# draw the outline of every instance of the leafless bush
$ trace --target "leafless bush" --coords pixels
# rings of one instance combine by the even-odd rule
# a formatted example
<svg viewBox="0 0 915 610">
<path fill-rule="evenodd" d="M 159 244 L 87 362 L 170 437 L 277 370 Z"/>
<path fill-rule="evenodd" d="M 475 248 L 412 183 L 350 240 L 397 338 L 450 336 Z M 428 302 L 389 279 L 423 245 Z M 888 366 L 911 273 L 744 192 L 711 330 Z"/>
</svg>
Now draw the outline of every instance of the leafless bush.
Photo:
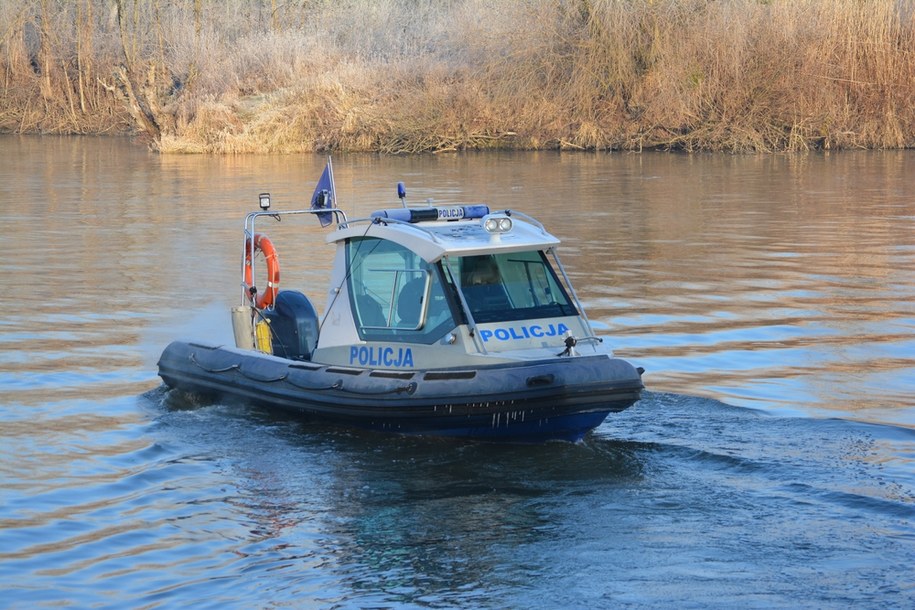
<svg viewBox="0 0 915 610">
<path fill-rule="evenodd" d="M 302 3 L 261 0 L 31 0 L 0 5 L 1 130 L 102 131 L 131 125 L 162 151 L 372 150 L 396 153 L 495 147 L 763 151 L 845 147 L 905 147 L 915 145 L 915 16 L 915 0 L 625 0 L 318 0 Z"/>
</svg>

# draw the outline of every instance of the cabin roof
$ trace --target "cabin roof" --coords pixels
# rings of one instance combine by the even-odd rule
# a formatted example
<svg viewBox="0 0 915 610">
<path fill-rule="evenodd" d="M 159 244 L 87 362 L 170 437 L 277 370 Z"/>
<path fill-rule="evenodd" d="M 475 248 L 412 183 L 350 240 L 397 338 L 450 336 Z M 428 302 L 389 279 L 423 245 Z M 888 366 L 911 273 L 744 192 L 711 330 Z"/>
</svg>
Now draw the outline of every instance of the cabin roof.
<svg viewBox="0 0 915 610">
<path fill-rule="evenodd" d="M 338 243 L 351 238 L 372 237 L 393 241 L 413 251 L 430 263 L 436 262 L 444 256 L 463 256 L 548 249 L 559 244 L 560 240 L 541 227 L 512 215 L 512 230 L 506 233 L 489 233 L 483 227 L 479 219 L 466 219 L 450 221 L 432 221 L 412 223 L 392 221 L 388 219 L 377 218 L 352 221 L 327 236 L 327 243 Z"/>
</svg>

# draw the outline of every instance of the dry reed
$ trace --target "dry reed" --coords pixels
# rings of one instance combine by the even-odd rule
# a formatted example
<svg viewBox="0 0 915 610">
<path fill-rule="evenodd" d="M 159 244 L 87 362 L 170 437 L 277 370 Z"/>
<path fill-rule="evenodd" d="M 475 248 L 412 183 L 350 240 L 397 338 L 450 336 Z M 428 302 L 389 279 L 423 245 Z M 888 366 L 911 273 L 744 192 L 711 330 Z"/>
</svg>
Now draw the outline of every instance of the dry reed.
<svg viewBox="0 0 915 610">
<path fill-rule="evenodd" d="M 80 133 L 133 130 L 162 152 L 288 152 L 338 150 L 410 153 L 490 148 L 554 148 L 595 150 L 788 151 L 834 148 L 894 148 L 915 146 L 915 0 L 539 0 L 457 0 L 445 3 L 416 0 L 339 0 L 333 3 L 284 3 L 231 0 L 75 0 L 55 3 L 35 0 L 0 5 L 0 130 Z"/>
</svg>

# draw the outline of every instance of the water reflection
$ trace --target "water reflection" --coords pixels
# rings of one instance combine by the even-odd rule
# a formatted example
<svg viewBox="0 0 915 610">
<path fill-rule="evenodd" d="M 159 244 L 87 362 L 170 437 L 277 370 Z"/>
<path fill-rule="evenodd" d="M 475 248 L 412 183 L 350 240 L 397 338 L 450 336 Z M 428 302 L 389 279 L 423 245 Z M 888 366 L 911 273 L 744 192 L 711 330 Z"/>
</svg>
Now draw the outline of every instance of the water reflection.
<svg viewBox="0 0 915 610">
<path fill-rule="evenodd" d="M 640 455 L 645 445 L 596 437 L 577 445 L 558 443 L 541 446 L 507 446 L 409 438 L 325 427 L 313 422 L 302 423 L 256 410 L 217 405 L 172 411 L 162 432 L 206 454 L 220 453 L 215 446 L 226 447 L 218 460 L 233 488 L 224 499 L 241 529 L 221 552 L 236 554 L 246 573 L 289 572 L 286 587 L 316 591 L 318 600 L 331 605 L 358 598 L 361 606 L 375 601 L 466 605 L 478 596 L 506 593 L 528 584 L 529 573 L 505 560 L 508 552 L 538 544 L 562 544 L 567 526 L 553 518 L 567 504 L 638 484 L 642 476 Z M 167 403 L 180 405 L 184 398 L 171 396 Z"/>
<path fill-rule="evenodd" d="M 210 542 L 189 565 L 188 579 L 205 571 L 213 587 L 227 574 L 260 575 L 259 599 L 309 599 L 323 605 L 487 605 L 586 604 L 594 597 L 623 595 L 634 603 L 677 597 L 674 588 L 710 605 L 723 590 L 739 596 L 735 573 L 778 574 L 779 584 L 768 589 L 777 601 L 812 595 L 824 602 L 832 589 L 809 577 L 810 569 L 826 575 L 853 569 L 860 585 L 870 590 L 898 571 L 913 510 L 910 459 L 872 463 L 879 446 L 891 445 L 888 455 L 904 456 L 914 440 L 910 429 L 859 425 L 837 420 L 779 418 L 702 399 L 649 392 L 641 403 L 578 445 L 507 446 L 391 436 L 322 426 L 243 407 L 216 404 L 171 410 L 160 418 L 156 437 L 180 451 L 212 461 L 225 491 L 196 505 L 197 516 L 177 526 L 189 533 L 207 531 Z M 886 565 L 875 565 L 866 549 L 881 543 Z M 205 518 L 210 512 L 229 516 L 211 524 Z M 179 486 L 178 497 L 193 495 Z"/>
<path fill-rule="evenodd" d="M 645 362 L 652 387 L 722 397 L 735 404 L 857 412 L 891 406 L 905 408 L 914 386 L 915 314 L 910 304 L 913 293 L 912 248 L 913 208 L 907 171 L 912 156 L 854 155 L 721 159 L 709 164 L 705 158 L 651 157 L 635 161 L 623 199 L 644 204 L 590 209 L 602 222 L 591 222 L 581 216 L 566 218 L 563 233 L 580 237 L 570 258 L 580 269 L 575 276 L 596 317 L 612 326 L 621 354 Z"/>
<path fill-rule="evenodd" d="M 334 159 L 338 196 L 351 217 L 397 203 L 394 184 L 406 180 L 409 201 L 476 202 L 533 212 L 564 240 L 560 252 L 593 319 L 606 323 L 613 348 L 646 369 L 649 390 L 635 407 L 612 417 L 582 444 L 502 447 L 365 434 L 272 417 L 254 409 L 178 399 L 162 390 L 154 366 L 162 347 L 174 337 L 231 342 L 228 308 L 239 300 L 240 219 L 266 190 L 281 207 L 303 204 L 325 162 L 322 156 L 158 157 L 123 139 L 0 137 L 0 205 L 7 256 L 0 259 L 0 396 L 0 574 L 6 603 L 16 606 L 333 606 L 568 607 L 663 606 L 687 600 L 705 607 L 730 607 L 736 599 L 766 607 L 793 607 L 801 598 L 818 607 L 905 606 L 911 578 L 913 496 L 915 221 L 912 151 L 775 157 L 518 153 L 409 157 L 341 156 Z M 319 226 L 298 233 L 284 222 L 265 227 L 281 249 L 284 287 L 299 286 L 322 308 L 331 256 Z"/>
</svg>

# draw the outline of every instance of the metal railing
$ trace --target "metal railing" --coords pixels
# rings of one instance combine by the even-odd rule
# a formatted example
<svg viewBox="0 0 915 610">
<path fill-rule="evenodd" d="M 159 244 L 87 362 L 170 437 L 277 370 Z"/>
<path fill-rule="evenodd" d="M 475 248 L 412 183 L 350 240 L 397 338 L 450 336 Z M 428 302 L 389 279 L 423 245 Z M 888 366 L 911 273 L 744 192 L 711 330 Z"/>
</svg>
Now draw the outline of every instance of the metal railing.
<svg viewBox="0 0 915 610">
<path fill-rule="evenodd" d="M 255 226 L 257 219 L 261 217 L 269 217 L 279 221 L 282 216 L 287 216 L 307 214 L 332 214 L 339 228 L 347 224 L 347 218 L 345 212 L 337 208 L 322 209 L 293 210 L 283 211 L 266 211 L 252 212 L 246 215 L 244 226 L 244 234 L 243 253 L 251 252 L 251 273 L 252 281 L 255 276 L 254 237 L 256 233 Z M 244 283 L 245 273 L 245 256 L 243 255 L 241 263 L 241 278 L 242 304 L 247 306 L 251 301 L 251 297 L 248 292 L 249 287 Z"/>
</svg>

